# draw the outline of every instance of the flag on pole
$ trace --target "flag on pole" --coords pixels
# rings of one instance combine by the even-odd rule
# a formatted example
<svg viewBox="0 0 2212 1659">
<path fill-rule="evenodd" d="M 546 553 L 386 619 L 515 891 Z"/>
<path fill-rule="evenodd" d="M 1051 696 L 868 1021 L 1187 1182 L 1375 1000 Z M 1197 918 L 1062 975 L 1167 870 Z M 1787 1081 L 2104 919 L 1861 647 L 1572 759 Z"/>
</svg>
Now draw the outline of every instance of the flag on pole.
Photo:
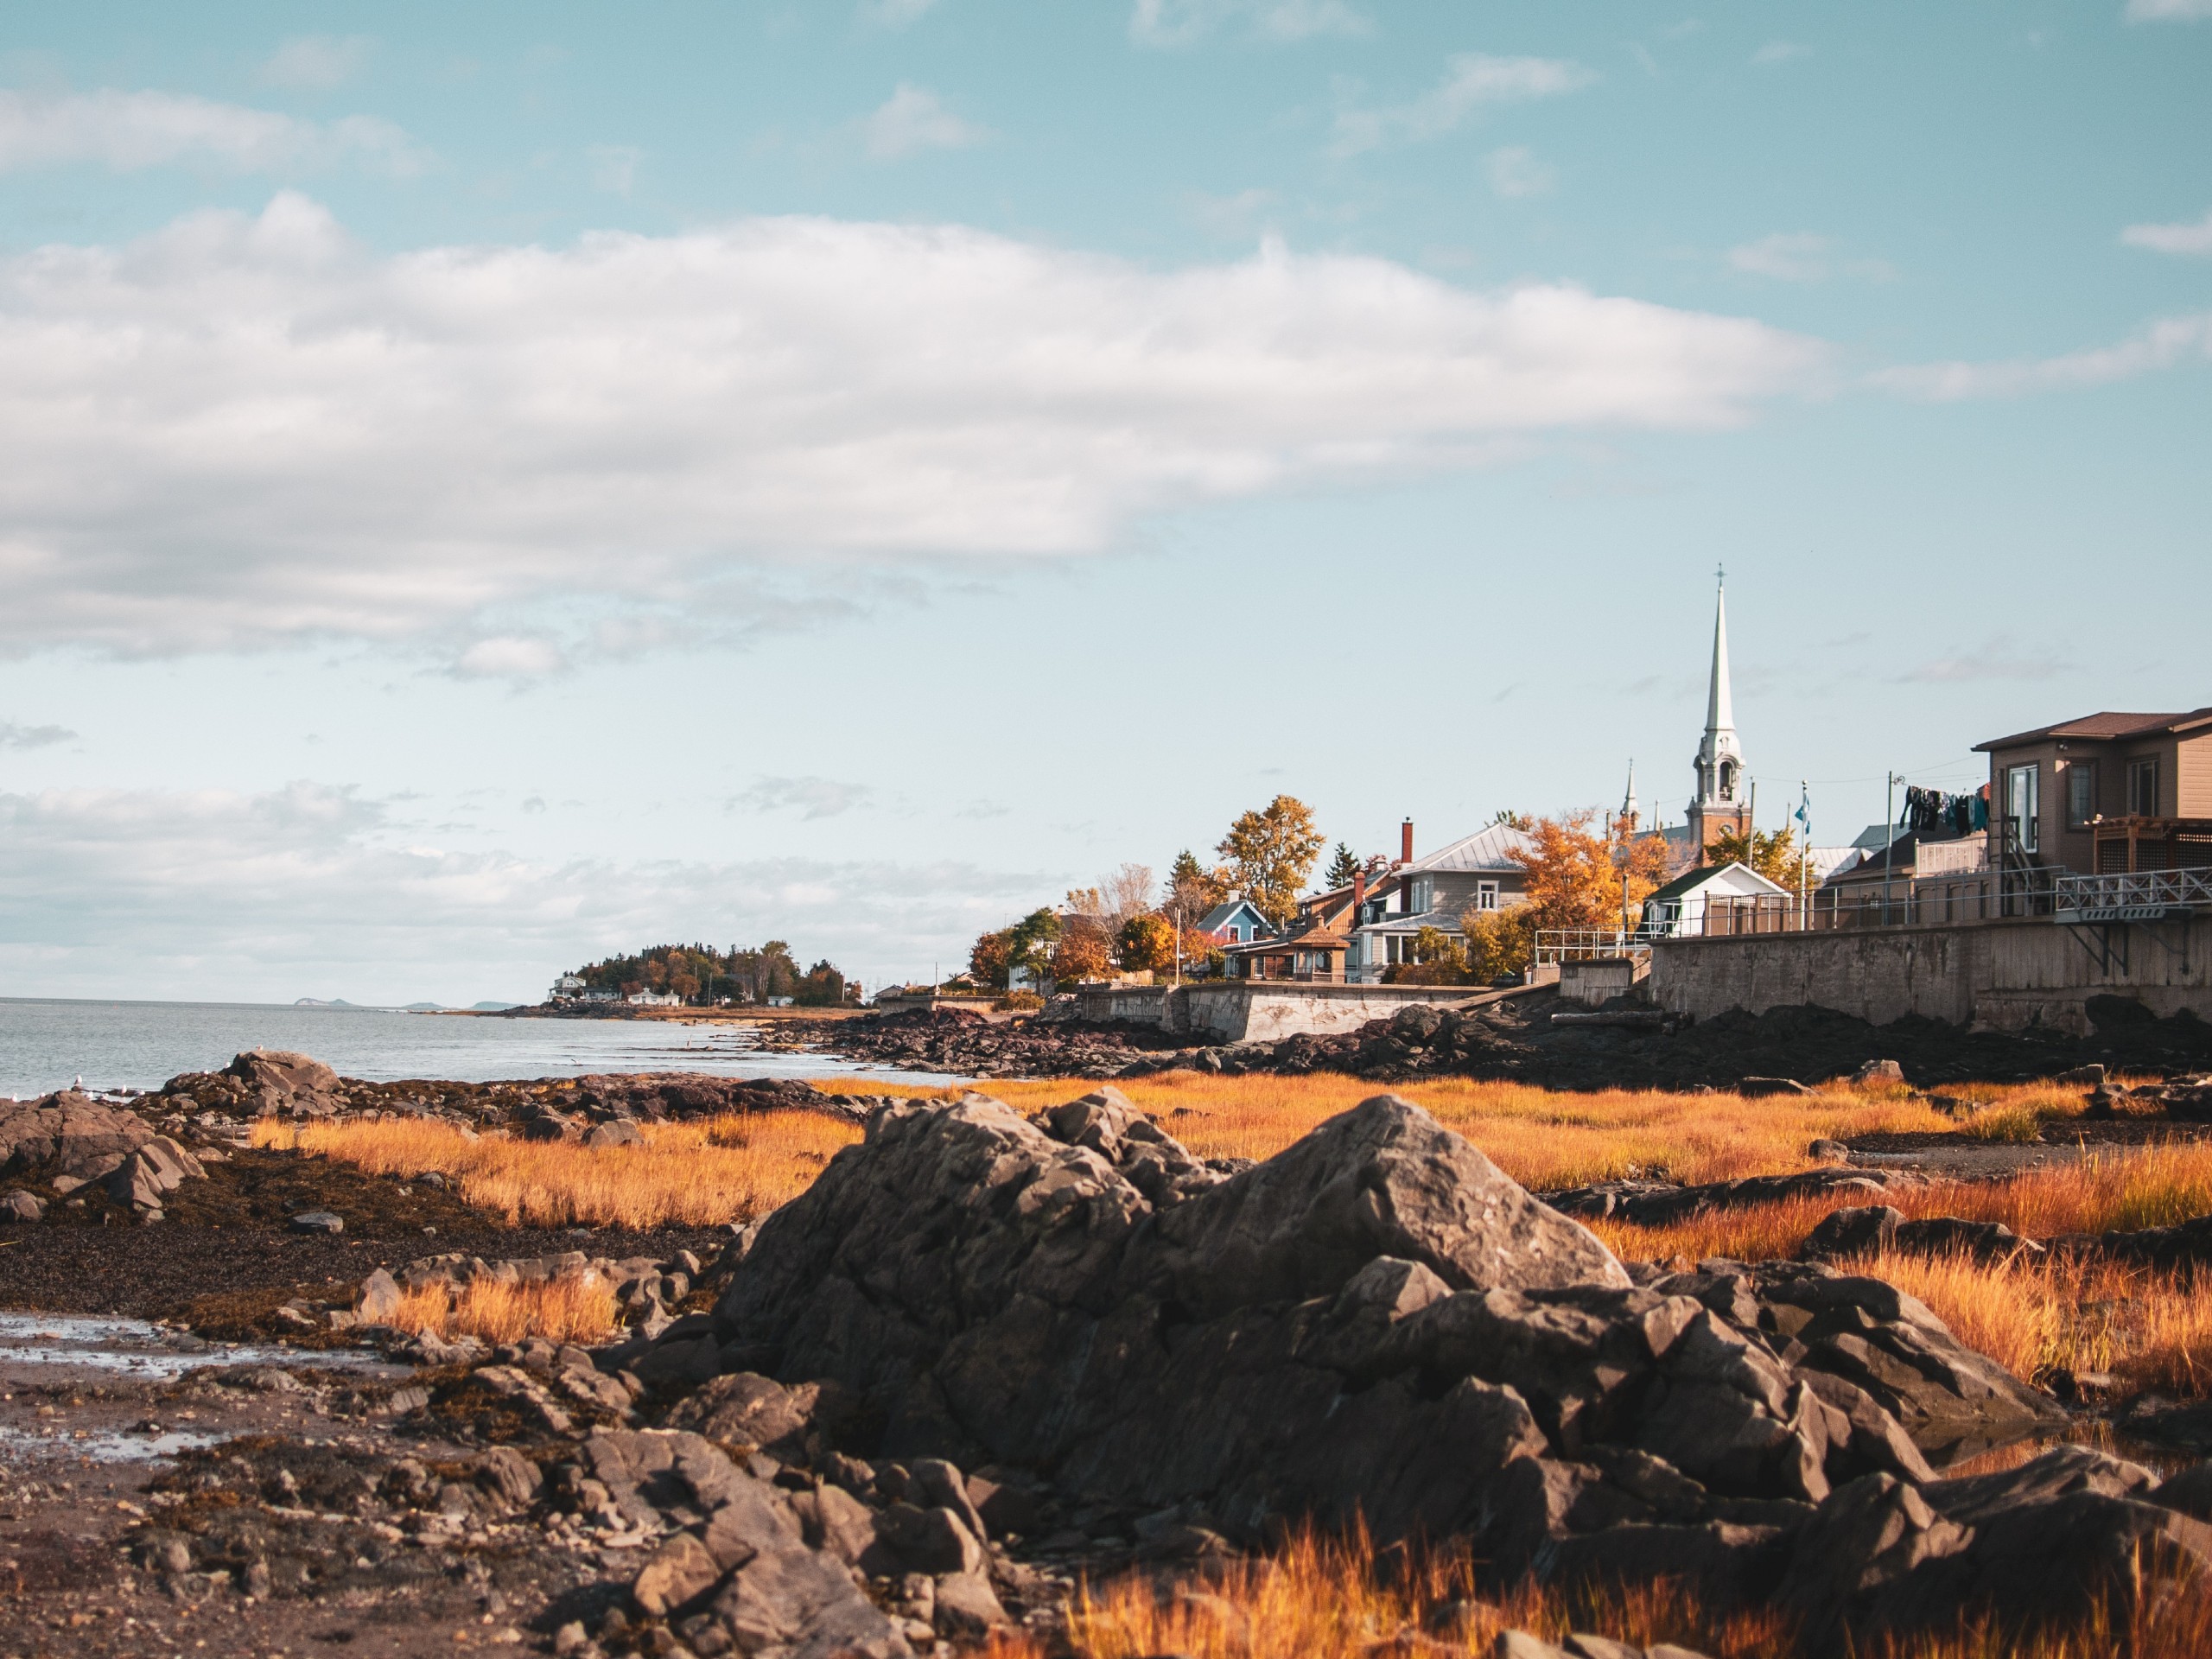
<svg viewBox="0 0 2212 1659">
<path fill-rule="evenodd" d="M 1809 835 L 1809 795 L 1808 787 L 1801 784 L 1802 798 L 1800 805 L 1793 815 L 1805 834 Z"/>
</svg>

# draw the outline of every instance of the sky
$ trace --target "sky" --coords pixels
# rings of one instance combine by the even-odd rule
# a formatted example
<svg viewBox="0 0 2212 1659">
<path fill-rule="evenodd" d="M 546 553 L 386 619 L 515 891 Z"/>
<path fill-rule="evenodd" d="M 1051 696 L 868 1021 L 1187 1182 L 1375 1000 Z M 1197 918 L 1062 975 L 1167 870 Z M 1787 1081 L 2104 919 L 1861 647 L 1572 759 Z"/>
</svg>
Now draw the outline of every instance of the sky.
<svg viewBox="0 0 2212 1659">
<path fill-rule="evenodd" d="M 1977 741 L 2092 710 L 2212 704 L 2202 648 L 2212 554 L 2212 0 L 1921 6 L 1392 3 L 1390 0 L 880 0 L 814 4 L 5 4 L 0 79 L 0 996 L 533 1001 L 557 971 L 657 941 L 788 942 L 874 984 L 951 970 L 975 936 L 1131 860 L 1159 869 L 1282 791 L 1360 854 L 1440 846 L 1495 814 L 1617 805 L 1631 759 L 1645 815 L 1680 821 L 1702 721 L 1715 570 L 1726 568 L 1737 719 L 1766 828 L 1809 795 L 1818 844 L 1883 818 L 1885 779 L 1971 788 Z"/>
</svg>

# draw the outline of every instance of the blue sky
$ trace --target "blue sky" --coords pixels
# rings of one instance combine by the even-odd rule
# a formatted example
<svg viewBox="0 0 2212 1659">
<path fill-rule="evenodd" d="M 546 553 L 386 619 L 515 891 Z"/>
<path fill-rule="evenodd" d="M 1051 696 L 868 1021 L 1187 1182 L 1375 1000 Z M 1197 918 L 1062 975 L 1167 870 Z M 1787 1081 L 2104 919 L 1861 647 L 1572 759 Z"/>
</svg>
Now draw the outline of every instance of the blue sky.
<svg viewBox="0 0 2212 1659">
<path fill-rule="evenodd" d="M 1644 801 L 1678 818 L 1699 729 L 1713 566 L 1728 565 L 1739 724 L 1769 824 L 1810 779 L 1820 840 L 1879 817 L 1884 772 L 1968 785 L 1974 741 L 2086 709 L 2212 703 L 2195 635 L 2212 591 L 2212 2 L 1827 7 L 1390 5 L 1376 0 L 1158 0 L 1047 6 L 879 0 L 858 5 L 6 7 L 0 79 L 0 994 L 447 1000 L 532 995 L 561 967 L 649 939 L 785 938 L 874 982 L 957 960 L 974 932 L 1130 859 L 1158 868 L 1280 789 L 1312 801 L 1331 837 L 1382 851 L 1408 814 L 1427 848 L 1510 808 L 1611 804 L 1632 755 Z"/>
</svg>

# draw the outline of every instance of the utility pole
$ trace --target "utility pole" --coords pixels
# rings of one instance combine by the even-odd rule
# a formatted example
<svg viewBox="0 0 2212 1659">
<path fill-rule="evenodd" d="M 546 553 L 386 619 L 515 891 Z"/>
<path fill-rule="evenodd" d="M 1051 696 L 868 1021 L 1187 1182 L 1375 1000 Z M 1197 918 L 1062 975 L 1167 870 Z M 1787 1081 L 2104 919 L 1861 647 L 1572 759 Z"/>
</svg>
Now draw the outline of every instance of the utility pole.
<svg viewBox="0 0 2212 1659">
<path fill-rule="evenodd" d="M 1179 905 L 1170 912 L 1174 932 L 1174 983 L 1179 987 L 1180 982 L 1182 957 L 1180 935 Z"/>
<path fill-rule="evenodd" d="M 1887 838 L 1885 855 L 1885 874 L 1883 887 L 1883 925 L 1889 925 L 1891 887 L 1894 870 L 1895 822 L 1895 789 L 1902 780 L 1893 771 L 1886 774 L 1885 807 Z"/>
</svg>

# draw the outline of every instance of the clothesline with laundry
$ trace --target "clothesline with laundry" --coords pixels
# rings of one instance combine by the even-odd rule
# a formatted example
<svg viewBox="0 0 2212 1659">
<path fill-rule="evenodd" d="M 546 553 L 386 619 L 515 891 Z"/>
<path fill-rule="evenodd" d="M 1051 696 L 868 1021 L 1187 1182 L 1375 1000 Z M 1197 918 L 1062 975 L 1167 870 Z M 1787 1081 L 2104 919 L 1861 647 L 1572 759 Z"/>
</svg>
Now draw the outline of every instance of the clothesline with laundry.
<svg viewBox="0 0 2212 1659">
<path fill-rule="evenodd" d="M 1903 810 L 1897 821 L 1898 827 L 1923 836 L 1949 835 L 1962 836 L 1989 827 L 1989 792 L 1987 785 L 1971 793 L 1954 793 L 1909 785 L 1904 792 Z"/>
</svg>

